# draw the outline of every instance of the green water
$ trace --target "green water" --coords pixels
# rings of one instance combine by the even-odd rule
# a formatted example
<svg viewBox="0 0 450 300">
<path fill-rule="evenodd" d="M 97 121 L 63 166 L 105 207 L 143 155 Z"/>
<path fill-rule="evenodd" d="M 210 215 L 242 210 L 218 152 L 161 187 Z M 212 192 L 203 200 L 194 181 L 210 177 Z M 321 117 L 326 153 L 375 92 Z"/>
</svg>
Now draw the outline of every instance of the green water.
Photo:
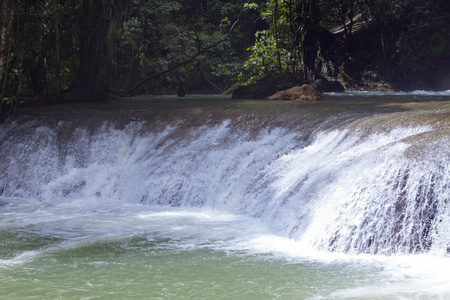
<svg viewBox="0 0 450 300">
<path fill-rule="evenodd" d="M 2 285 L 0 296 L 4 299 L 184 299 L 307 299 L 321 296 L 337 298 L 329 295 L 337 290 L 352 288 L 363 285 L 375 286 L 379 280 L 370 274 L 369 270 L 377 272 L 379 267 L 368 267 L 362 270 L 347 263 L 334 263 L 328 264 L 311 261 L 296 262 L 275 258 L 269 255 L 250 255 L 242 252 L 230 251 L 217 251 L 206 249 L 178 249 L 169 241 L 149 242 L 141 239 L 84 244 L 72 249 L 56 249 L 40 254 L 31 261 L 1 269 L 1 278 Z"/>
<path fill-rule="evenodd" d="M 199 209 L 153 208 L 149 207 L 127 206 L 124 210 L 83 208 L 65 204 L 54 207 L 42 206 L 32 201 L 42 216 L 31 215 L 17 210 L 26 210 L 26 206 L 8 205 L 3 213 L 3 229 L 0 233 L 0 299 L 387 299 L 440 299 L 447 291 L 447 282 L 435 279 L 448 273 L 428 275 L 423 271 L 430 266 L 434 273 L 447 266 L 449 262 L 440 258 L 437 262 L 428 256 L 396 257 L 349 255 L 304 249 L 297 242 L 271 234 L 266 227 L 253 220 L 209 210 Z M 11 214 L 15 217 L 18 222 L 12 221 Z"/>
</svg>

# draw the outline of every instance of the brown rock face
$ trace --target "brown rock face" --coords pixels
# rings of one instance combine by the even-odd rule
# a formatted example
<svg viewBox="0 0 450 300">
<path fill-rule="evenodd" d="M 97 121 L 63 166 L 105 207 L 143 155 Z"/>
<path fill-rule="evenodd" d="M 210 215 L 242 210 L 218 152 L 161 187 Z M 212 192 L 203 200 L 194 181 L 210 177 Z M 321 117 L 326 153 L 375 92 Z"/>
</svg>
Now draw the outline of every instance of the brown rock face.
<svg viewBox="0 0 450 300">
<path fill-rule="evenodd" d="M 315 88 L 311 85 L 304 84 L 300 86 L 295 86 L 289 89 L 277 92 L 271 96 L 266 99 L 273 100 L 297 101 L 311 101 L 327 99 L 329 97 L 322 93 Z"/>
</svg>

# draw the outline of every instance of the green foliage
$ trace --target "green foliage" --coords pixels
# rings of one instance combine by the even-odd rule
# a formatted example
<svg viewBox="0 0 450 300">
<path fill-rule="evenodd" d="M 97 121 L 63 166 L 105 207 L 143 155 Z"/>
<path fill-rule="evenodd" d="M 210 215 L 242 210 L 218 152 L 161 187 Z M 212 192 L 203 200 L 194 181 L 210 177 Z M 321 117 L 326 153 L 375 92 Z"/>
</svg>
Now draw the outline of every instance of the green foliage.
<svg viewBox="0 0 450 300">
<path fill-rule="evenodd" d="M 213 86 L 218 90 L 225 90 L 238 79 L 241 84 L 248 84 L 279 74 L 298 74 L 311 80 L 318 73 L 332 70 L 333 76 L 351 77 L 355 80 L 367 81 L 368 74 L 378 74 L 374 80 L 409 78 L 413 75 L 425 77 L 437 70 L 444 70 L 446 61 L 450 60 L 450 2 L 446 0 L 266 0 L 251 1 L 237 0 L 110 0 L 49 0 L 41 1 L 10 0 L 2 2 L 0 49 L 1 81 L 1 100 L 4 105 L 27 95 L 28 99 L 52 96 L 77 85 L 81 81 L 92 82 L 98 80 L 104 85 L 120 89 L 129 89 L 144 78 L 159 73 L 193 57 L 193 61 L 159 77 L 140 90 L 146 92 L 174 91 L 175 85 L 182 79 L 188 88 L 201 89 L 204 84 Z M 355 24 L 349 20 L 359 14 L 365 23 Z M 217 43 L 217 46 L 205 52 L 201 51 Z M 92 33 L 95 37 L 89 40 Z"/>
<path fill-rule="evenodd" d="M 425 78 L 436 72 L 445 72 L 445 64 L 450 60 L 450 26 L 448 22 L 450 18 L 450 2 L 446 0 L 405 0 L 399 1 L 374 0 L 269 0 L 261 15 L 269 29 L 259 32 L 254 45 L 248 49 L 250 53 L 239 76 L 240 84 L 250 84 L 270 74 L 286 72 L 295 74 L 301 72 L 310 82 L 318 75 L 346 78 L 350 78 L 352 82 L 367 81 L 365 74 L 377 73 L 377 80 L 407 80 Z"/>
<path fill-rule="evenodd" d="M 130 15 L 120 30 L 118 44 L 114 66 L 116 74 L 124 74 L 125 78 L 117 78 L 117 85 L 126 88 L 143 78 L 162 71 L 182 61 L 194 56 L 204 49 L 224 39 L 243 7 L 242 1 L 225 1 L 221 0 L 209 1 L 180 0 L 176 1 L 150 0 L 152 1 L 135 0 L 130 6 Z M 151 82 L 143 92 L 153 92 L 154 85 L 163 84 L 170 89 L 174 89 L 180 78 L 189 84 L 196 85 L 205 78 L 221 89 L 227 89 L 237 76 L 240 62 L 239 53 L 243 47 L 251 45 L 253 38 L 249 39 L 246 34 L 242 34 L 242 30 L 248 30 L 238 22 L 235 29 L 231 34 L 230 39 L 196 58 L 196 62 L 190 66 L 184 67 L 159 78 L 159 82 Z M 139 72 L 130 73 L 133 66 L 139 66 Z M 257 5 L 249 5 L 255 10 Z M 253 15 L 258 16 L 258 12 Z"/>
<path fill-rule="evenodd" d="M 306 78 L 307 73 L 314 70 L 315 61 L 319 49 L 318 38 L 320 32 L 325 18 L 322 18 L 330 1 L 299 0 L 295 1 L 271 0 L 267 2 L 265 9 L 261 14 L 262 18 L 267 22 L 269 29 L 257 33 L 255 44 L 248 49 L 251 53 L 249 58 L 245 63 L 242 71 L 239 77 L 239 81 L 243 84 L 249 84 L 270 74 L 282 73 L 286 72 L 294 74 L 301 72 Z M 322 10 L 318 9 L 322 6 Z"/>
<path fill-rule="evenodd" d="M 399 34 L 398 41 L 402 41 L 396 45 L 396 50 L 398 54 L 398 61 L 399 71 L 406 72 L 424 71 L 431 66 L 436 66 L 436 59 L 443 59 L 450 53 L 449 42 L 450 31 L 448 25 L 448 18 L 450 18 L 450 12 L 441 11 L 437 5 L 428 1 L 410 1 L 403 8 L 409 12 L 407 15 L 399 15 L 399 22 L 404 24 L 403 30 Z"/>
<path fill-rule="evenodd" d="M 299 56 L 297 50 L 294 46 L 296 37 L 291 30 L 292 14 L 292 10 L 291 1 L 269 0 L 266 4 L 264 11 L 261 12 L 262 19 L 267 23 L 269 28 L 265 30 L 257 31 L 255 35 L 255 44 L 247 49 L 250 53 L 249 57 L 245 62 L 241 71 L 238 77 L 238 81 L 243 85 L 248 85 L 254 83 L 260 79 L 269 76 L 284 73 L 295 73 L 298 69 L 296 60 Z"/>
<path fill-rule="evenodd" d="M 21 95 L 29 100 L 59 94 L 63 90 L 90 89 L 94 92 L 107 86 L 117 89 L 129 89 L 145 77 L 158 73 L 192 57 L 197 57 L 193 63 L 179 68 L 158 78 L 139 92 L 162 92 L 154 88 L 163 86 L 170 92 L 180 79 L 193 86 L 209 82 L 223 91 L 234 83 L 247 48 L 253 43 L 255 30 L 261 23 L 258 7 L 265 1 L 221 0 L 95 0 L 91 1 L 75 0 L 51 0 L 41 1 L 10 0 L 3 2 L 14 14 L 9 43 L 5 43 L 0 53 L 9 53 L 4 59 L 7 70 L 1 74 L 3 102 L 10 101 L 13 95 Z M 230 38 L 204 54 L 202 50 L 226 38 Z M 6 21 L 1 24 L 5 29 Z M 243 9 L 248 10 L 241 15 Z M 239 15 L 239 22 L 235 22 Z M 233 31 L 229 32 L 232 25 Z"/>
<path fill-rule="evenodd" d="M 8 70 L 6 70 L 6 81 L 5 90 L 1 92 L 12 100 L 12 94 L 39 96 L 47 95 L 55 93 L 57 72 L 55 67 L 56 63 L 55 44 L 55 26 L 59 27 L 60 31 L 65 32 L 61 37 L 61 74 L 63 88 L 68 88 L 74 79 L 76 66 L 76 55 L 74 42 L 78 33 L 76 22 L 78 15 L 77 9 L 65 3 L 58 6 L 60 18 L 56 24 L 52 1 L 41 1 L 29 3 L 18 0 L 7 2 L 14 6 L 14 15 L 11 28 L 12 36 L 10 43 L 10 54 L 8 58 Z"/>
<path fill-rule="evenodd" d="M 249 3 L 244 3 L 244 8 L 255 9 L 257 9 L 259 7 L 258 4 L 253 2 L 254 3 L 251 3 L 247 2 Z"/>
<path fill-rule="evenodd" d="M 256 41 L 254 45 L 248 49 L 251 53 L 249 58 L 244 62 L 243 69 L 240 73 L 238 79 L 241 84 L 246 85 L 254 83 L 259 79 L 267 76 L 273 74 L 285 72 L 289 70 L 291 59 L 291 53 L 277 44 L 276 39 L 268 30 L 265 31 L 258 31 L 256 34 Z M 279 67 L 281 64 L 281 71 Z"/>
</svg>

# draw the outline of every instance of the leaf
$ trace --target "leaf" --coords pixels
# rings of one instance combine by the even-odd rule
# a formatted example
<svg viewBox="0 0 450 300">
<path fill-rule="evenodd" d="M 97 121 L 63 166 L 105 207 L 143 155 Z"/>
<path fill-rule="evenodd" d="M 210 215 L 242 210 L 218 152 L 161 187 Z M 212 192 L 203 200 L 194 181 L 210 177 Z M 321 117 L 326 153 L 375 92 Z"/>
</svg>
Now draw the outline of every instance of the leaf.
<svg viewBox="0 0 450 300">
<path fill-rule="evenodd" d="M 248 3 L 248 2 L 244 4 L 244 8 L 253 9 L 257 10 L 256 9 L 258 8 L 258 4 L 254 3 Z"/>
<path fill-rule="evenodd" d="M 220 26 L 223 27 L 229 26 L 230 24 L 230 20 L 229 22 L 228 17 L 225 17 L 225 18 L 221 20 Z"/>
</svg>

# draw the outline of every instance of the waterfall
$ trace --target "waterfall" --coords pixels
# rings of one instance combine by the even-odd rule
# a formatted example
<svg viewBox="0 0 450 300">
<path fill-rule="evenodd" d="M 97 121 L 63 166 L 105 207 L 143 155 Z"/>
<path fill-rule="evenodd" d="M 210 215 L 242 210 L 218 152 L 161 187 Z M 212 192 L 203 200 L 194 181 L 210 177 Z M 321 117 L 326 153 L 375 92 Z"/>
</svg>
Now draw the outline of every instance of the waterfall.
<svg viewBox="0 0 450 300">
<path fill-rule="evenodd" d="M 164 122 L 157 118 L 151 119 L 130 118 L 124 121 L 115 121 L 114 117 L 97 119 L 94 111 L 90 119 L 60 120 L 47 117 L 33 118 L 26 116 L 1 125 L 0 140 L 0 197 L 12 202 L 16 198 L 35 198 L 45 202 L 61 202 L 79 199 L 91 199 L 108 205 L 109 199 L 159 206 L 200 206 L 261 219 L 271 227 L 274 233 L 297 240 L 300 245 L 326 251 L 391 255 L 400 253 L 445 252 L 450 241 L 449 174 L 449 131 L 447 123 L 440 121 L 410 122 L 411 115 L 396 113 L 378 116 L 347 116 L 328 126 L 306 126 L 303 121 L 291 126 L 283 126 L 281 121 L 268 124 L 267 119 L 254 115 L 215 119 L 205 115 L 203 121 L 198 121 L 198 116 Z"/>
</svg>

